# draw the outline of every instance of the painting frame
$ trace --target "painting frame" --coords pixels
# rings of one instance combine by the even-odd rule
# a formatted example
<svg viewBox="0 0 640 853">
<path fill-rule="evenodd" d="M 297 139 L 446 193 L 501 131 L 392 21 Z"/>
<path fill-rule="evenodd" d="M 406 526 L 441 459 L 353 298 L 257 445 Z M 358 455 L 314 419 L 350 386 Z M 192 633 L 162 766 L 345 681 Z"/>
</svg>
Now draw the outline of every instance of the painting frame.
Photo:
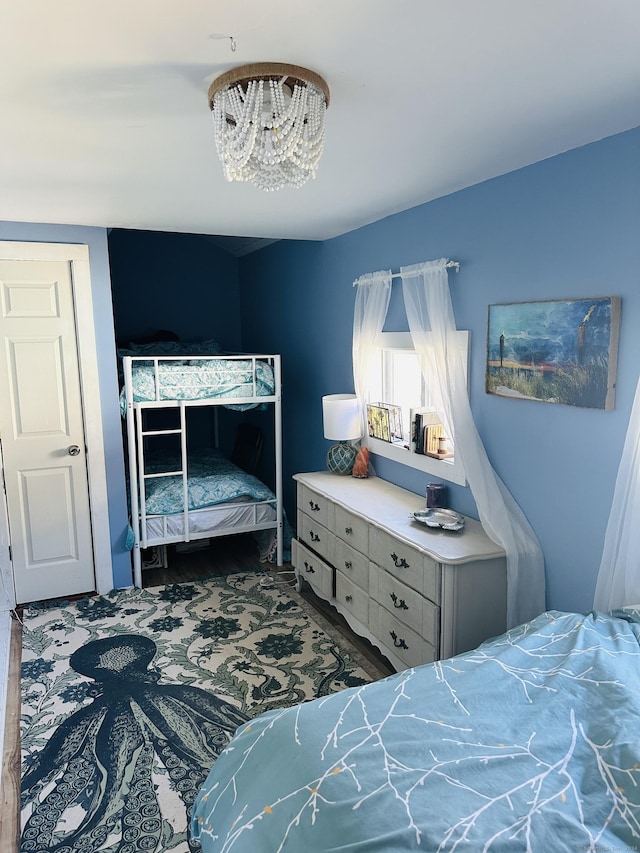
<svg viewBox="0 0 640 853">
<path fill-rule="evenodd" d="M 485 388 L 487 394 L 518 399 L 524 399 L 611 411 L 615 406 L 615 392 L 621 309 L 621 298 L 613 296 L 600 296 L 503 303 L 488 306 L 487 349 Z"/>
</svg>

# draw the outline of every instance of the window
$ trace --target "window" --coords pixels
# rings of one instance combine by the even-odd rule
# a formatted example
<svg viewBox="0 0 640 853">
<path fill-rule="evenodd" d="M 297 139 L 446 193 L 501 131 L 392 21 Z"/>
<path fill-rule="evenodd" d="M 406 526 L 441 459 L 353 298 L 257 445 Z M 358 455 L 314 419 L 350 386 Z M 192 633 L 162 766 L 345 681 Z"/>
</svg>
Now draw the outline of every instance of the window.
<svg viewBox="0 0 640 853">
<path fill-rule="evenodd" d="M 382 385 L 380 400 L 392 402 L 400 408 L 404 443 L 409 443 L 411 439 L 411 412 L 417 408 L 426 405 L 424 384 L 418 356 L 414 350 L 385 347 L 381 352 L 382 363 L 381 367 Z"/>
<path fill-rule="evenodd" d="M 415 451 L 412 433 L 412 423 L 416 409 L 429 412 L 428 419 L 431 425 L 439 424 L 439 418 L 429 392 L 428 382 L 423 378 L 418 355 L 413 348 L 410 333 L 384 333 L 380 335 L 379 363 L 372 367 L 369 392 L 367 402 L 391 404 L 400 408 L 402 427 L 402 439 L 391 442 L 380 440 L 367 435 L 363 441 L 371 452 L 422 471 L 431 475 L 463 485 L 466 481 L 461 463 L 455 456 L 436 458 Z M 469 332 L 462 331 L 455 334 L 459 337 L 465 365 L 468 361 Z"/>
</svg>

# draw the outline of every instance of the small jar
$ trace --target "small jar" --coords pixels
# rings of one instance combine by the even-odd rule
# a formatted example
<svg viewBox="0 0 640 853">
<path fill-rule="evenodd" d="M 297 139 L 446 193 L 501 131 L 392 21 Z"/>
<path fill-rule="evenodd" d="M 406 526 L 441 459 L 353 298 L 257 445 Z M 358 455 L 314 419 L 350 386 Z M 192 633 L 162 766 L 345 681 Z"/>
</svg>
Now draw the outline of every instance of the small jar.
<svg viewBox="0 0 640 853">
<path fill-rule="evenodd" d="M 428 483 L 426 487 L 426 508 L 444 508 L 446 505 L 446 486 L 442 483 Z"/>
</svg>

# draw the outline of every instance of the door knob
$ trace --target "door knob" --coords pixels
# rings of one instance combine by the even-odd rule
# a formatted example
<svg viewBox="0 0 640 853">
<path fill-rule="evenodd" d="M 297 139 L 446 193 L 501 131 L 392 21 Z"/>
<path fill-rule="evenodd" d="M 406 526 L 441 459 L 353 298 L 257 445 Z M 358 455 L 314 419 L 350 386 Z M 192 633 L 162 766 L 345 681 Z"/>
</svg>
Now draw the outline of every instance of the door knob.
<svg viewBox="0 0 640 853">
<path fill-rule="evenodd" d="M 76 456 L 80 454 L 80 447 L 77 445 L 71 445 L 68 449 L 68 454 L 71 456 Z"/>
</svg>

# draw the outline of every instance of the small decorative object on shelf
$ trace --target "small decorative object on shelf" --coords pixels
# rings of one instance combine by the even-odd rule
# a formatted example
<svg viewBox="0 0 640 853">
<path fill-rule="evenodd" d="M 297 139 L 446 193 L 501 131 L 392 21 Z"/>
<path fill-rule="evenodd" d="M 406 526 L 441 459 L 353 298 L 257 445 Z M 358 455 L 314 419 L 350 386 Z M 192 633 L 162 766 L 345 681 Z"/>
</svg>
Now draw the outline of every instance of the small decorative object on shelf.
<svg viewBox="0 0 640 853">
<path fill-rule="evenodd" d="M 446 436 L 442 436 L 438 438 L 438 447 L 437 454 L 438 458 L 449 458 L 454 456 L 452 445 L 450 441 Z"/>
<path fill-rule="evenodd" d="M 367 447 L 362 447 L 358 452 L 353 468 L 352 475 L 353 477 L 361 479 L 367 478 L 369 474 L 369 451 Z"/>
<path fill-rule="evenodd" d="M 432 482 L 427 484 L 426 489 L 426 508 L 438 508 L 446 506 L 446 486 L 441 483 Z"/>
<path fill-rule="evenodd" d="M 424 427 L 424 447 L 423 451 L 425 455 L 439 457 L 439 441 L 444 435 L 444 429 L 442 424 L 431 424 Z"/>
<path fill-rule="evenodd" d="M 425 455 L 435 458 L 443 459 L 454 457 L 453 449 L 450 440 L 445 436 L 443 424 L 431 424 L 423 427 L 423 451 Z"/>
<path fill-rule="evenodd" d="M 443 508 L 430 508 L 411 513 L 410 517 L 414 520 L 428 527 L 438 528 L 449 531 L 460 531 L 464 526 L 464 517 L 452 510 Z"/>
<path fill-rule="evenodd" d="M 389 442 L 391 441 L 390 417 L 389 410 L 385 407 L 375 404 L 367 404 L 367 415 L 368 433 L 370 437 Z"/>
<path fill-rule="evenodd" d="M 401 406 L 389 403 L 379 402 L 367 405 L 367 411 L 368 433 L 370 437 L 389 442 L 400 442 L 404 440 L 403 436 L 402 423 Z"/>
</svg>

